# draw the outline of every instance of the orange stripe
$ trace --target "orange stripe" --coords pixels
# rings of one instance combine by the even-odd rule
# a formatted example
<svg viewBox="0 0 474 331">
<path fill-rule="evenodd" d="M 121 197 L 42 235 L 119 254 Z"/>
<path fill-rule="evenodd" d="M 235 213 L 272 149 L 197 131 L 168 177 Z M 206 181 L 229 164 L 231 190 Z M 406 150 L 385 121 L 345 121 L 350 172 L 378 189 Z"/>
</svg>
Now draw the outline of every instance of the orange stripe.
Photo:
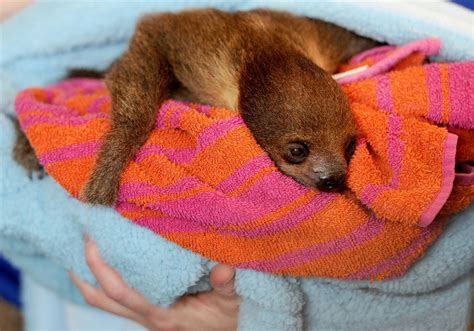
<svg viewBox="0 0 474 331">
<path fill-rule="evenodd" d="M 105 93 L 93 93 L 95 94 L 85 95 L 80 95 L 72 96 L 66 100 L 64 102 L 64 106 L 70 110 L 71 110 L 75 111 L 78 115 L 83 115 L 88 114 L 87 110 L 90 105 L 96 100 L 100 97 L 105 96 Z"/>
<path fill-rule="evenodd" d="M 444 228 L 445 224 L 446 224 L 447 218 L 443 220 L 439 219 L 432 225 L 430 234 L 422 244 L 408 256 L 397 264 L 381 273 L 374 278 L 380 280 L 388 278 L 389 276 L 401 271 L 406 270 L 419 256 L 423 254 L 427 246 L 431 244 L 438 236 Z"/>
<path fill-rule="evenodd" d="M 372 265 L 379 261 L 387 259 L 395 255 L 399 251 L 401 247 L 407 247 L 419 234 L 421 230 L 415 227 L 402 229 L 398 224 L 394 225 L 387 221 L 384 229 L 374 238 L 350 249 L 345 250 L 338 254 L 329 255 L 310 262 L 281 270 L 279 271 L 284 274 L 309 275 L 318 269 L 318 275 L 325 277 L 333 277 L 336 273 L 340 277 L 346 277 L 350 274 Z M 397 233 L 396 237 L 393 233 Z"/>
<path fill-rule="evenodd" d="M 448 72 L 448 68 L 447 64 L 441 64 L 439 65 L 440 73 L 441 84 L 442 98 L 442 121 L 447 124 L 449 119 L 449 106 L 450 108 L 449 99 L 449 91 Z"/>
<path fill-rule="evenodd" d="M 236 196 L 250 188 L 255 182 L 261 179 L 267 175 L 268 174 L 274 171 L 274 166 L 269 166 L 261 169 L 250 178 L 242 183 L 241 184 L 241 185 L 228 193 L 227 193 L 229 196 L 236 197 Z"/>
<path fill-rule="evenodd" d="M 103 119 L 89 121 L 88 125 L 75 126 L 48 124 L 44 124 L 31 126 L 26 130 L 26 134 L 34 147 L 35 151 L 39 154 L 72 144 L 88 141 L 95 141 L 100 140 L 104 132 L 108 131 L 109 123 Z"/>
<path fill-rule="evenodd" d="M 316 195 L 313 191 L 309 191 L 304 194 L 300 196 L 286 205 L 282 206 L 281 207 L 258 218 L 248 223 L 236 225 L 232 224 L 224 228 L 227 230 L 233 230 L 254 229 L 263 225 L 271 222 L 280 218 L 284 216 L 296 208 L 306 203 Z"/>
<path fill-rule="evenodd" d="M 205 192 L 209 192 L 213 191 L 207 186 L 203 185 L 201 186 L 194 187 L 187 190 L 174 193 L 162 194 L 158 193 L 141 196 L 134 198 L 127 199 L 128 202 L 132 202 L 140 205 L 152 203 L 156 203 L 160 201 L 174 200 L 178 200 L 185 199 L 192 196 Z"/>
<path fill-rule="evenodd" d="M 196 141 L 195 137 L 184 131 L 172 129 L 160 129 L 152 131 L 145 145 L 158 145 L 167 148 L 174 148 L 178 149 L 185 148 L 196 148 Z"/>
<path fill-rule="evenodd" d="M 211 144 L 201 151 L 195 156 L 190 164 L 182 165 L 197 177 L 213 186 L 215 186 L 227 178 L 237 169 L 256 156 L 261 155 L 262 151 L 257 146 L 247 129 L 243 127 L 239 126 L 229 132 L 224 136 L 217 139 Z M 211 170 L 209 160 L 213 160 L 213 166 Z"/>
<path fill-rule="evenodd" d="M 370 108 L 363 104 L 355 103 L 352 108 L 358 127 L 358 131 L 362 137 L 366 137 L 370 144 L 370 149 L 365 149 L 366 154 L 363 160 L 359 160 L 358 164 L 352 164 L 356 159 L 357 153 L 349 166 L 354 170 L 359 169 L 357 172 L 358 176 L 357 181 L 363 183 L 361 188 L 365 187 L 367 183 L 380 184 L 387 184 L 391 177 L 391 167 L 387 160 L 387 156 L 388 114 L 379 111 L 374 108 Z M 374 166 L 373 171 L 363 170 L 369 166 Z M 372 130 L 375 126 L 380 130 Z"/>
<path fill-rule="evenodd" d="M 173 107 L 169 107 L 166 111 L 164 115 L 163 121 L 166 126 L 167 127 L 171 128 L 173 127 L 171 123 L 171 117 L 175 110 L 175 108 Z M 164 110 L 159 110 L 162 111 Z"/>
<path fill-rule="evenodd" d="M 74 196 L 77 197 L 80 190 L 87 180 L 94 164 L 94 157 L 82 157 L 54 163 L 47 166 L 47 173 L 51 176 L 65 189 Z"/>
<path fill-rule="evenodd" d="M 211 108 L 209 111 L 209 116 L 214 119 L 225 119 L 234 116 L 236 112 L 235 111 L 231 111 L 223 108 Z"/>
<path fill-rule="evenodd" d="M 143 217 L 155 217 L 159 218 L 164 217 L 168 217 L 167 215 L 157 210 L 152 210 L 144 207 L 136 210 L 130 211 L 122 211 L 120 212 L 124 217 L 129 219 L 130 220 L 137 219 Z"/>
<path fill-rule="evenodd" d="M 33 87 L 23 92 L 16 97 L 19 97 L 25 95 L 29 95 L 31 92 L 32 97 L 38 101 L 43 102 L 46 100 L 46 90 L 45 90 L 41 88 L 37 88 Z"/>
<path fill-rule="evenodd" d="M 403 121 L 400 138 L 405 144 L 399 175 L 399 185 L 397 189 L 381 192 L 371 205 L 374 210 L 384 211 L 385 215 L 393 215 L 393 217 L 386 216 L 393 220 L 398 220 L 399 210 L 404 210 L 403 219 L 408 220 L 414 220 L 408 225 L 414 225 L 421 215 L 427 206 L 438 192 L 442 174 L 439 170 L 442 163 L 443 153 L 443 146 L 446 135 L 446 130 L 437 127 L 421 121 Z M 419 178 L 413 174 L 421 172 L 425 172 L 424 181 L 421 183 Z M 414 135 L 413 132 L 424 132 L 424 135 Z M 419 146 L 419 148 L 413 148 L 413 146 Z M 387 201 L 391 201 L 391 203 L 387 205 Z"/>
<path fill-rule="evenodd" d="M 354 83 L 341 85 L 342 89 L 344 90 L 352 104 L 357 103 L 365 104 L 368 107 L 376 109 L 377 107 L 376 82 L 373 78 L 369 80 L 364 80 Z"/>
<path fill-rule="evenodd" d="M 162 187 L 170 185 L 182 178 L 190 176 L 192 174 L 187 172 L 185 168 L 170 161 L 166 156 L 158 154 L 151 155 L 139 163 L 130 162 L 121 176 L 121 182 L 125 183 L 141 181 L 142 182 Z M 148 175 L 153 173 L 153 176 Z"/>
<path fill-rule="evenodd" d="M 34 108 L 26 112 L 21 113 L 18 117 L 18 119 L 22 121 L 26 119 L 31 116 L 35 115 L 39 115 L 43 117 L 49 117 L 47 118 L 57 117 L 57 115 L 53 113 L 49 112 L 41 111 L 43 110 L 35 109 Z"/>
<path fill-rule="evenodd" d="M 286 230 L 270 235 L 258 237 L 259 249 L 255 249 L 256 238 L 221 234 L 214 232 L 194 234 L 184 233 L 161 233 L 161 235 L 189 249 L 218 260 L 222 258 L 222 252 L 225 252 L 226 259 L 221 261 L 235 264 L 264 259 L 269 259 L 291 251 L 304 248 L 314 244 L 327 242 L 336 239 L 342 234 L 347 234 L 367 220 L 363 210 L 341 197 L 334 200 L 335 206 L 331 205 L 304 221 Z M 345 208 L 346 213 L 341 213 L 339 207 Z"/>
<path fill-rule="evenodd" d="M 404 72 L 398 72 L 396 71 L 389 74 L 390 80 L 390 90 L 393 107 L 394 112 L 401 115 L 406 115 L 412 117 L 424 117 L 428 112 L 429 107 L 427 90 L 425 69 L 422 67 L 417 67 L 409 69 L 410 75 L 408 75 Z"/>
</svg>

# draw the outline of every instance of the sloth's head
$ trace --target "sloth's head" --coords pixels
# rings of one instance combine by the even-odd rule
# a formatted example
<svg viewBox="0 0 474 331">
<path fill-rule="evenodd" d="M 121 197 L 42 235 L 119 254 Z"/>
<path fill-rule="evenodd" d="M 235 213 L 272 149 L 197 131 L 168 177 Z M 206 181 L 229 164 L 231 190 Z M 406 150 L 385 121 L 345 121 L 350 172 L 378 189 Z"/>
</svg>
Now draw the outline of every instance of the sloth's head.
<svg viewBox="0 0 474 331">
<path fill-rule="evenodd" d="M 356 142 L 356 128 L 347 97 L 331 76 L 309 60 L 297 53 L 271 56 L 248 63 L 240 78 L 239 110 L 244 120 L 258 142 L 276 164 L 280 171 L 304 185 L 315 187 L 323 191 L 332 191 L 339 190 L 345 182 L 347 165 L 354 151 Z"/>
</svg>

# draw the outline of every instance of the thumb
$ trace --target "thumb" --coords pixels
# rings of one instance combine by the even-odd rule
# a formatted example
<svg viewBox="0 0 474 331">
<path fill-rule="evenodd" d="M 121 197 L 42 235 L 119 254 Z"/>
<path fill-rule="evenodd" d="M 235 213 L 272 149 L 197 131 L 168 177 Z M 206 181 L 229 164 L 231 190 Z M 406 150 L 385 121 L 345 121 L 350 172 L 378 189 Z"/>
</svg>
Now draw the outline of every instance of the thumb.
<svg viewBox="0 0 474 331">
<path fill-rule="evenodd" d="M 231 297 L 235 295 L 235 288 L 234 284 L 235 274 L 235 269 L 232 267 L 227 265 L 219 264 L 212 268 L 210 275 L 210 283 L 215 292 L 223 296 L 227 297 Z"/>
</svg>

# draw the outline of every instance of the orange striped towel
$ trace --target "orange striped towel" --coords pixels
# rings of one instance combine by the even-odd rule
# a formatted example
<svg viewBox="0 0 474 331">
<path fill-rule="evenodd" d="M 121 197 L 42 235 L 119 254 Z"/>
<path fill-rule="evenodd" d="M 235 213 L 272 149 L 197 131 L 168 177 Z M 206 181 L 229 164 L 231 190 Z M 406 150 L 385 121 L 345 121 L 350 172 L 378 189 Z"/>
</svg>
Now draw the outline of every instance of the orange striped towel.
<svg viewBox="0 0 474 331">
<path fill-rule="evenodd" d="M 440 233 L 448 215 L 468 205 L 474 198 L 473 160 L 474 156 L 474 124 L 472 90 L 474 62 L 412 67 L 344 86 L 362 136 L 349 167 L 348 186 L 356 195 L 320 192 L 304 187 L 280 173 L 257 143 L 239 116 L 227 110 L 169 100 L 162 105 L 149 138 L 122 173 L 116 210 L 131 221 L 207 258 L 239 267 L 285 275 L 334 277 L 346 279 L 382 279 L 401 275 L 427 248 Z M 30 88 L 18 93 L 15 106 L 21 124 L 48 173 L 75 198 L 89 176 L 103 135 L 109 127 L 110 100 L 104 84 L 98 80 L 76 79 L 61 82 L 45 88 Z M 464 162 L 457 167 L 462 173 L 455 174 L 455 161 Z"/>
</svg>

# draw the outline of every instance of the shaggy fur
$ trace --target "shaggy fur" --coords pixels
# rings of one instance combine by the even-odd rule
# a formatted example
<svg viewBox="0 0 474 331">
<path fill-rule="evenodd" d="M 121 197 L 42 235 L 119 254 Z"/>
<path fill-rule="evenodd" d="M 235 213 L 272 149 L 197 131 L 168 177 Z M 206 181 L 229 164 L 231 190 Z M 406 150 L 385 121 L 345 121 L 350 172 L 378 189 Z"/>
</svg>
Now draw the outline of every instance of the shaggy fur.
<svg viewBox="0 0 474 331">
<path fill-rule="evenodd" d="M 229 13 L 211 9 L 148 15 L 140 20 L 127 50 L 107 71 L 105 78 L 112 100 L 112 123 L 98 157 L 96 165 L 81 194 L 82 199 L 91 203 L 110 205 L 115 202 L 120 173 L 130 159 L 147 138 L 155 119 L 158 104 L 175 94 L 196 101 L 239 111 L 258 142 L 267 152 L 282 172 L 309 186 L 315 186 L 323 190 L 337 189 L 343 182 L 347 164 L 356 133 L 348 102 L 345 95 L 329 74 L 352 55 L 375 45 L 375 43 L 329 23 L 269 10 Z"/>
</svg>

